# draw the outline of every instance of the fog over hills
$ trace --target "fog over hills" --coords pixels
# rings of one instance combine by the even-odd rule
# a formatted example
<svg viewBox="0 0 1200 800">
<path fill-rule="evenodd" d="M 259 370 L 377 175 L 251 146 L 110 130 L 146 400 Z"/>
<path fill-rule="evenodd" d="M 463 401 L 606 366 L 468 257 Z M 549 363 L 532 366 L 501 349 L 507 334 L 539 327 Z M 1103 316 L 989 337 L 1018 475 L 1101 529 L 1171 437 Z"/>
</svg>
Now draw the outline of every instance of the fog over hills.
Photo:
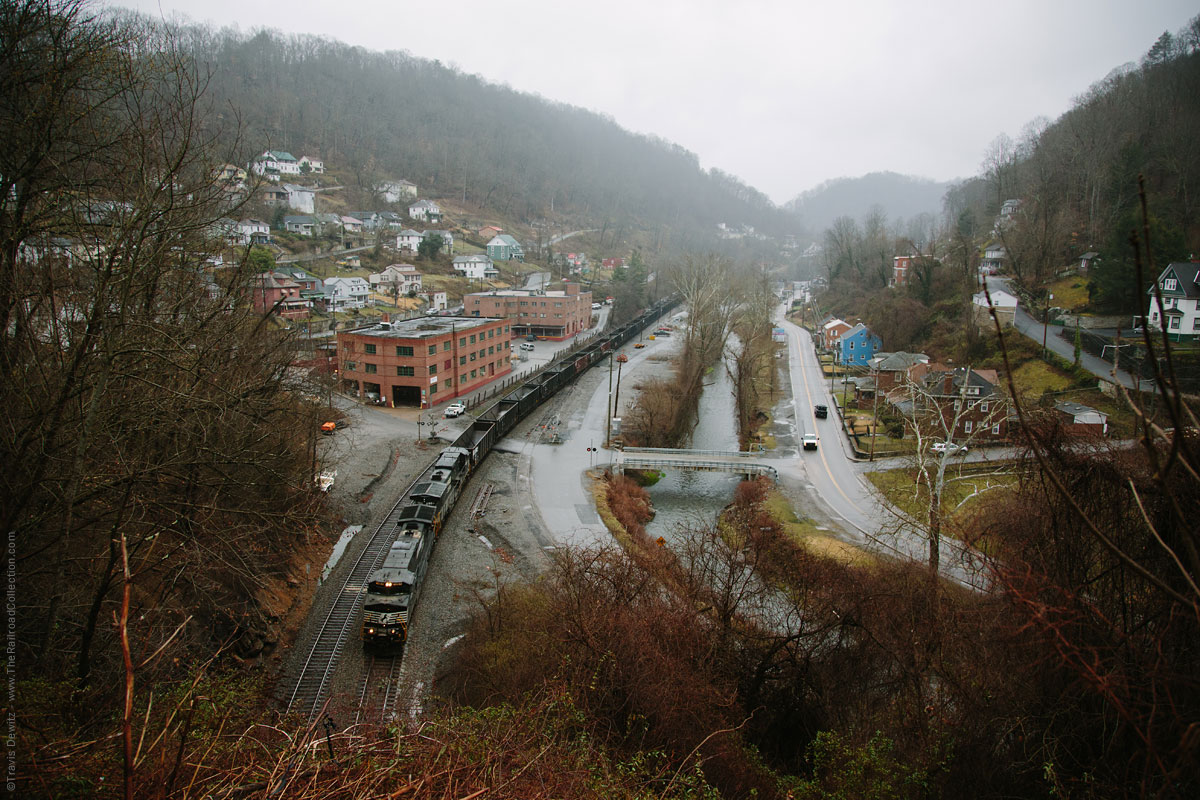
<svg viewBox="0 0 1200 800">
<path fill-rule="evenodd" d="M 819 231 L 827 227 L 838 217 L 848 216 L 859 221 L 874 204 L 882 207 L 890 220 L 909 219 L 923 213 L 939 214 L 942 209 L 942 200 L 951 183 L 888 172 L 875 172 L 856 178 L 843 177 L 830 180 L 802 193 L 784 206 L 800 215 L 805 226 L 812 231 Z"/>
</svg>

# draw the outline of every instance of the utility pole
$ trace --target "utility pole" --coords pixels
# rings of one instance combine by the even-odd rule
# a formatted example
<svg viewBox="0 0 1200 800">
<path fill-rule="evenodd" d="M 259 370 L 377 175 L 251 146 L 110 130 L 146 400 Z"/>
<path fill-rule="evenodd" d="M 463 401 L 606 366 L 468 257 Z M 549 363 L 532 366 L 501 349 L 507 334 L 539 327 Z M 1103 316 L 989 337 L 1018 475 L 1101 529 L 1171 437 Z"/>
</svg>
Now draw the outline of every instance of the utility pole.
<svg viewBox="0 0 1200 800">
<path fill-rule="evenodd" d="M 875 384 L 874 382 L 873 398 L 872 430 L 869 460 L 874 461 L 876 435 L 878 426 L 878 395 L 879 391 L 878 380 L 878 372 L 874 372 Z"/>
<path fill-rule="evenodd" d="M 613 389 L 612 376 L 613 353 L 610 349 L 609 370 L 608 402 L 606 408 L 606 430 L 605 447 L 611 447 L 611 429 Z"/>
<path fill-rule="evenodd" d="M 1043 349 L 1042 356 L 1044 360 L 1047 355 L 1048 318 L 1050 303 L 1053 299 L 1053 294 L 1049 293 L 1044 309 L 1043 328 Z"/>
</svg>

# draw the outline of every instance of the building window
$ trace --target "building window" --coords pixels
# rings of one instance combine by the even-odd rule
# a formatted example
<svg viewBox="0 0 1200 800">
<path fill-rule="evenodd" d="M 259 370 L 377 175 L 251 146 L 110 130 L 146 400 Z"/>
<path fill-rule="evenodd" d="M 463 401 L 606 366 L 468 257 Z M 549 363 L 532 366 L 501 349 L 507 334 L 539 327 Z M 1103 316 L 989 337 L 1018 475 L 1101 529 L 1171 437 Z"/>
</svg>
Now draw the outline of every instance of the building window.
<svg viewBox="0 0 1200 800">
<path fill-rule="evenodd" d="M 964 432 L 970 434 L 973 430 L 973 420 L 966 420 L 964 423 Z"/>
<path fill-rule="evenodd" d="M 365 354 L 376 355 L 376 345 L 369 343 L 364 345 Z"/>
<path fill-rule="evenodd" d="M 437 393 L 438 387 L 438 383 L 432 383 L 429 387 L 429 394 L 431 395 Z"/>
<path fill-rule="evenodd" d="M 1168 326 L 1170 330 L 1179 330 L 1180 326 L 1180 317 L 1174 316 L 1170 318 Z"/>
<path fill-rule="evenodd" d="M 396 346 L 396 356 L 413 356 L 414 352 L 413 347 L 409 346 Z"/>
<path fill-rule="evenodd" d="M 459 340 L 459 345 L 465 347 L 466 343 L 466 337 L 461 337 Z"/>
<path fill-rule="evenodd" d="M 982 413 L 986 413 L 988 411 L 989 405 L 987 401 L 982 401 L 979 406 Z"/>
<path fill-rule="evenodd" d="M 448 339 L 443 343 L 443 351 L 450 351 L 452 347 L 452 341 Z"/>
<path fill-rule="evenodd" d="M 436 354 L 436 345 L 429 345 L 428 348 L 428 355 L 432 355 Z"/>
<path fill-rule="evenodd" d="M 494 338 L 495 333 L 495 329 L 493 328 L 494 329 L 489 329 L 488 334 L 488 338 Z"/>
<path fill-rule="evenodd" d="M 345 361 L 342 368 L 346 371 L 354 371 L 358 368 L 356 362 L 352 361 Z"/>
<path fill-rule="evenodd" d="M 477 370 L 473 369 L 470 373 L 470 376 L 472 379 L 476 378 L 477 374 Z"/>
<path fill-rule="evenodd" d="M 412 366 L 397 366 L 397 375 L 405 377 L 415 377 L 415 368 Z"/>
<path fill-rule="evenodd" d="M 377 365 L 373 363 L 364 363 L 364 371 L 369 374 L 373 374 L 377 373 Z"/>
<path fill-rule="evenodd" d="M 494 354 L 495 350 L 494 346 L 489 346 L 488 350 L 488 354 Z"/>
<path fill-rule="evenodd" d="M 431 364 L 428 368 L 428 375 L 437 375 L 437 364 Z"/>
<path fill-rule="evenodd" d="M 470 354 L 470 361 L 474 362 L 477 358 L 477 354 L 473 352 L 471 353 Z"/>
<path fill-rule="evenodd" d="M 991 432 L 995 435 L 999 435 L 1001 426 L 999 423 L 992 426 Z"/>
<path fill-rule="evenodd" d="M 1177 287 L 1177 283 L 1176 279 L 1172 278 L 1164 279 L 1162 288 L 1166 291 L 1174 291 Z"/>
<path fill-rule="evenodd" d="M 443 364 L 443 370 L 450 370 L 452 367 L 452 359 L 446 359 Z"/>
<path fill-rule="evenodd" d="M 465 355 L 459 357 L 459 364 L 464 366 L 467 360 L 467 358 Z"/>
<path fill-rule="evenodd" d="M 470 343 L 472 344 L 476 343 L 476 335 L 472 333 L 469 337 Z"/>
<path fill-rule="evenodd" d="M 975 386 L 969 386 L 966 392 L 968 396 L 978 396 L 980 393 L 980 388 Z"/>
</svg>

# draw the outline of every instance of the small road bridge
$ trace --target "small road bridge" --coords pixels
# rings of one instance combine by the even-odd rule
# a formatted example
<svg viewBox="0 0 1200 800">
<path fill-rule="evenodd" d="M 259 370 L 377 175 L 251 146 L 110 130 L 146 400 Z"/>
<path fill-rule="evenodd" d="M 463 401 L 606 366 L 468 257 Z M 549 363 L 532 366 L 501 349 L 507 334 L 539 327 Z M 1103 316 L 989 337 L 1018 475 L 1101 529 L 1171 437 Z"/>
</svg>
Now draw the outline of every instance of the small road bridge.
<svg viewBox="0 0 1200 800">
<path fill-rule="evenodd" d="M 619 473 L 629 469 L 712 471 L 749 475 L 766 475 L 775 481 L 778 477 L 776 469 L 767 463 L 761 451 L 736 451 L 694 450 L 659 448 L 625 448 L 614 453 L 613 466 Z"/>
</svg>

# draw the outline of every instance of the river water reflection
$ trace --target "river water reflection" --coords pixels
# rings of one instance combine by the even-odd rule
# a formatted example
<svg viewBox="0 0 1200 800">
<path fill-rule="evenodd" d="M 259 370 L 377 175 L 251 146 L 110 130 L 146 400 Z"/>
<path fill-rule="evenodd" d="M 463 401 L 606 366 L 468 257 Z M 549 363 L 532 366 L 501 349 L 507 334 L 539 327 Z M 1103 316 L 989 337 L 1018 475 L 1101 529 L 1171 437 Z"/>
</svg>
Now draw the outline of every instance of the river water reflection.
<svg viewBox="0 0 1200 800">
<path fill-rule="evenodd" d="M 741 478 L 733 473 L 668 471 L 660 481 L 647 489 L 657 515 L 645 528 L 651 538 L 663 537 L 670 541 L 679 525 L 708 524 L 715 522 L 716 514 L 732 500 L 733 493 Z M 698 407 L 698 422 L 687 448 L 737 451 L 736 408 L 733 383 L 724 363 L 718 363 L 709 374 Z"/>
</svg>

